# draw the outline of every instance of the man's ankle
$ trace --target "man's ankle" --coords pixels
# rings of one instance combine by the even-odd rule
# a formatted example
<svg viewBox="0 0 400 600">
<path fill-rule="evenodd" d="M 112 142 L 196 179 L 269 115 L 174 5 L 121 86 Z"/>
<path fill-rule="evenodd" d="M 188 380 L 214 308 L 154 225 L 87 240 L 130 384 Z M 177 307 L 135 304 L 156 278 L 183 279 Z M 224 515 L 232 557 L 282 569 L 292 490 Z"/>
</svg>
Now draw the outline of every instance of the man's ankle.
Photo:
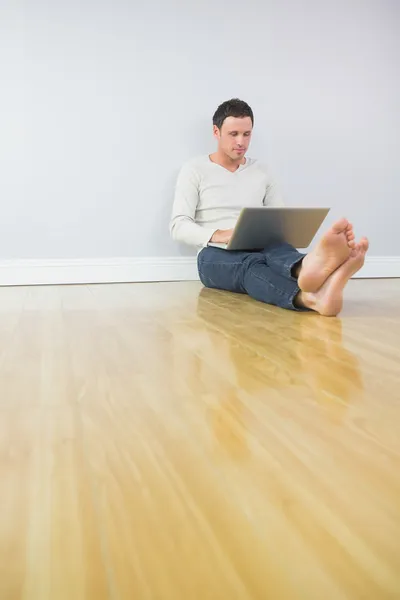
<svg viewBox="0 0 400 600">
<path fill-rule="evenodd" d="M 293 278 L 297 279 L 299 278 L 300 272 L 302 268 L 302 265 L 304 257 L 292 267 L 291 273 Z"/>
<path fill-rule="evenodd" d="M 314 294 L 308 292 L 304 292 L 300 290 L 298 294 L 296 296 L 294 300 L 294 305 L 299 308 L 307 308 L 315 311 L 315 307 L 316 303 Z"/>
</svg>

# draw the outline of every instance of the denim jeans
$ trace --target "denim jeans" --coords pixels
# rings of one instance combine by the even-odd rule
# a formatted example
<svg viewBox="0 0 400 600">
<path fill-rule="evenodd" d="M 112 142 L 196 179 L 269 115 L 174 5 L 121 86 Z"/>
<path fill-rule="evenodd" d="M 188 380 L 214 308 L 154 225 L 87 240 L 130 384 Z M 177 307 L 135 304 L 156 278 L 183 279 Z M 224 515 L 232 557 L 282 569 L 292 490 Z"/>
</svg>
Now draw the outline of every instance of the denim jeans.
<svg viewBox="0 0 400 600">
<path fill-rule="evenodd" d="M 284 244 L 273 245 L 259 252 L 229 251 L 214 247 L 203 248 L 197 258 L 200 279 L 204 286 L 248 295 L 259 301 L 292 310 L 306 310 L 295 306 L 294 299 L 300 290 L 297 283 L 297 279 L 293 276 L 293 269 L 306 255 L 299 253 L 292 245 Z"/>
</svg>

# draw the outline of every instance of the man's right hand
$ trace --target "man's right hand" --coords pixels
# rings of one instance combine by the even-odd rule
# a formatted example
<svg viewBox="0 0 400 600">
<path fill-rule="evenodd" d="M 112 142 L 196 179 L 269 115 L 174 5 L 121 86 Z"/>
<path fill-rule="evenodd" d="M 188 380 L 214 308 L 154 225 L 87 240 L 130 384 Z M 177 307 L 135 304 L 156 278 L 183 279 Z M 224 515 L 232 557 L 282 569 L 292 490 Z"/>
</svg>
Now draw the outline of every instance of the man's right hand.
<svg viewBox="0 0 400 600">
<path fill-rule="evenodd" d="M 227 243 L 229 242 L 231 238 L 233 233 L 233 229 L 230 229 L 226 230 L 217 230 L 213 235 L 210 241 L 214 243 Z"/>
</svg>

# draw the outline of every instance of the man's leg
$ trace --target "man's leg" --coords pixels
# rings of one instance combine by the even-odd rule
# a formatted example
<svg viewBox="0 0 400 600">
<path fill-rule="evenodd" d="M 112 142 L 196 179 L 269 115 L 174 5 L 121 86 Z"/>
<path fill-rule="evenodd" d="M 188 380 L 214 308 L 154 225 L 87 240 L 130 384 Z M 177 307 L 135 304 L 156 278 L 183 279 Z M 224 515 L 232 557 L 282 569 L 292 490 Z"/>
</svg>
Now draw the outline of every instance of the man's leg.
<svg viewBox="0 0 400 600">
<path fill-rule="evenodd" d="M 351 251 L 349 258 L 332 274 L 328 278 L 316 293 L 301 291 L 296 299 L 297 304 L 315 311 L 324 316 L 336 316 L 342 310 L 343 302 L 343 291 L 350 278 L 364 266 L 366 252 L 368 251 L 369 243 L 366 238 L 362 238 L 358 244 Z"/>
<path fill-rule="evenodd" d="M 312 251 L 306 255 L 300 253 L 294 248 L 288 244 L 273 245 L 262 251 L 266 257 L 268 265 L 279 274 L 296 279 L 301 290 L 311 292 L 316 292 L 333 272 L 349 258 L 351 252 L 355 245 L 353 228 L 346 219 L 341 219 L 326 232 Z"/>
<path fill-rule="evenodd" d="M 316 293 L 301 291 L 292 272 L 303 258 L 296 250 L 290 247 L 286 249 L 288 253 L 284 269 L 280 265 L 279 268 L 283 274 L 279 274 L 267 264 L 267 258 L 264 253 L 230 252 L 214 248 L 204 248 L 198 256 L 198 263 L 200 278 L 205 286 L 241 293 L 246 293 L 260 301 L 293 310 L 312 310 L 324 316 L 335 316 L 341 311 L 343 303 L 343 290 L 349 279 L 363 266 L 369 245 L 367 238 L 363 238 L 351 251 L 347 260 L 330 275 Z M 281 251 L 280 256 L 285 256 Z"/>
<path fill-rule="evenodd" d="M 343 291 L 350 278 L 361 269 L 365 261 L 365 256 L 370 245 L 366 238 L 362 238 L 358 244 L 352 243 L 347 259 L 338 266 L 330 275 L 326 276 L 328 269 L 324 269 L 324 265 L 320 268 L 320 253 L 316 257 L 311 253 L 305 256 L 288 244 L 277 245 L 263 251 L 270 269 L 292 280 L 297 282 L 300 292 L 294 299 L 295 306 L 307 308 L 325 316 L 336 316 L 341 311 L 343 304 Z M 302 275 L 305 270 L 306 282 L 313 281 L 315 286 L 320 285 L 312 292 L 304 289 Z M 336 230 L 334 225 L 332 229 L 328 231 L 327 236 Z M 308 257 L 312 258 L 306 263 Z M 317 276 L 312 279 L 313 275 Z"/>
<path fill-rule="evenodd" d="M 212 247 L 202 249 L 198 257 L 198 266 L 200 279 L 206 287 L 216 288 L 238 293 L 245 293 L 257 300 L 291 310 L 308 310 L 304 303 L 297 305 L 296 300 L 300 290 L 295 279 L 277 273 L 267 265 L 265 254 L 256 252 L 252 253 L 247 252 L 227 251 Z"/>
</svg>

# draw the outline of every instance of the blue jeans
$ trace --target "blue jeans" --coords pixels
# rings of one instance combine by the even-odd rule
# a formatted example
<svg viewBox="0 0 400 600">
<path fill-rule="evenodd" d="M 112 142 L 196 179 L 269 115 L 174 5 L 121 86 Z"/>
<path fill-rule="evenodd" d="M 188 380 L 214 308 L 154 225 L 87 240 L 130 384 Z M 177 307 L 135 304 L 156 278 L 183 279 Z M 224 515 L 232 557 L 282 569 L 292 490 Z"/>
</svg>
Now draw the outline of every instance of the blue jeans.
<svg viewBox="0 0 400 600">
<path fill-rule="evenodd" d="M 294 267 L 306 256 L 300 253 L 290 245 L 285 243 L 283 244 L 273 245 L 259 252 L 229 251 L 213 247 L 207 247 L 201 250 L 198 256 L 198 268 L 200 279 L 204 286 L 248 295 L 259 301 L 292 310 L 308 310 L 295 306 L 294 301 L 300 289 L 293 274 Z"/>
</svg>

